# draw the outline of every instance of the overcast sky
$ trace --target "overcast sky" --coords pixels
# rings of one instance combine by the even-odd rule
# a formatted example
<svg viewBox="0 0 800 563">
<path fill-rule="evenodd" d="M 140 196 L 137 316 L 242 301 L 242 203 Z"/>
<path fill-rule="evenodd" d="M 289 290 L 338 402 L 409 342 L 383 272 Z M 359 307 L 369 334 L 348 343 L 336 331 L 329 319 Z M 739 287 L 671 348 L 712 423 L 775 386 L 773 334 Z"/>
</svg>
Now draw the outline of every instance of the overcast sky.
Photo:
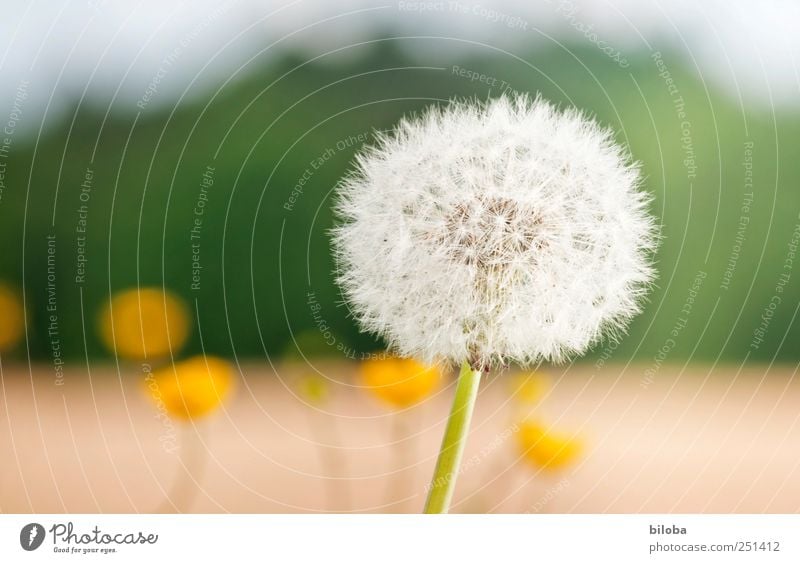
<svg viewBox="0 0 800 563">
<path fill-rule="evenodd" d="M 750 0 L 669 1 L 639 0 L 440 1 L 423 3 L 346 0 L 292 0 L 288 1 L 222 0 L 64 1 L 6 2 L 0 22 L 0 119 L 15 109 L 24 113 L 18 129 L 36 133 L 47 110 L 49 124 L 58 118 L 66 103 L 84 96 L 106 102 L 114 95 L 136 101 L 161 68 L 163 79 L 150 104 L 173 104 L 190 83 L 194 94 L 233 75 L 239 67 L 269 44 L 273 46 L 257 60 L 262 61 L 285 49 L 298 49 L 311 56 L 371 38 L 384 30 L 407 35 L 440 35 L 470 39 L 474 44 L 444 42 L 435 53 L 413 49 L 414 41 L 402 42 L 420 59 L 435 62 L 452 55 L 447 45 L 480 50 L 483 43 L 513 51 L 553 41 L 588 45 L 599 40 L 625 54 L 671 47 L 708 80 L 726 88 L 732 95 L 740 90 L 748 104 L 796 105 L 800 110 L 800 24 L 800 2 L 793 0 L 754 2 Z M 358 49 L 347 49 L 341 54 L 358 54 Z M 171 57 L 171 63 L 164 67 L 164 57 Z"/>
</svg>

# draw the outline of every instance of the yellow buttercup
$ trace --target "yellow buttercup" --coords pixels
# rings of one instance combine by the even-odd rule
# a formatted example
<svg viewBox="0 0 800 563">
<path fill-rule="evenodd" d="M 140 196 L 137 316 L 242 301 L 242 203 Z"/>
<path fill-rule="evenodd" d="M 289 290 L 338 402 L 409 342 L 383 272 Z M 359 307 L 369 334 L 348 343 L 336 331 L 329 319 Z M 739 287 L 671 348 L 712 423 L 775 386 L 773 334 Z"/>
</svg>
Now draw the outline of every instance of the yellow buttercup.
<svg viewBox="0 0 800 563">
<path fill-rule="evenodd" d="M 547 377 L 544 373 L 537 371 L 532 372 L 522 373 L 513 375 L 510 380 L 510 384 L 512 397 L 517 403 L 525 405 L 532 405 L 538 403 L 545 395 L 550 385 Z"/>
<path fill-rule="evenodd" d="M 150 393 L 154 400 L 163 402 L 164 408 L 171 416 L 183 419 L 195 419 L 206 415 L 217 409 L 229 395 L 234 387 L 235 373 L 233 366 L 223 359 L 207 356 L 196 356 L 152 373 L 152 380 L 154 384 L 150 386 Z"/>
<path fill-rule="evenodd" d="M 24 335 L 25 312 L 20 294 L 5 283 L 0 283 L 0 352 L 4 352 L 13 348 L 17 345 Z"/>
<path fill-rule="evenodd" d="M 115 294 L 100 314 L 99 323 L 100 334 L 105 345 L 120 357 L 133 360 L 158 359 L 177 353 L 187 341 L 190 330 L 190 317 L 189 310 L 181 299 L 168 291 L 157 288 L 142 288 L 125 290 Z"/>
<path fill-rule="evenodd" d="M 393 357 L 385 357 L 365 360 L 361 363 L 360 370 L 364 387 L 377 397 L 395 407 L 401 408 L 409 406 L 420 401 L 429 395 L 439 386 L 441 379 L 441 371 L 435 366 L 425 365 L 415 360 Z"/>
<path fill-rule="evenodd" d="M 550 428 L 538 422 L 529 420 L 520 423 L 517 435 L 519 447 L 525 459 L 540 468 L 551 470 L 561 469 L 575 462 L 579 457 L 582 451 L 582 445 L 579 439 L 574 435 L 554 431 Z"/>
<path fill-rule="evenodd" d="M 309 403 L 318 405 L 324 403 L 328 398 L 329 392 L 327 380 L 319 374 L 314 372 L 306 373 L 300 380 L 298 387 L 301 394 Z"/>
</svg>

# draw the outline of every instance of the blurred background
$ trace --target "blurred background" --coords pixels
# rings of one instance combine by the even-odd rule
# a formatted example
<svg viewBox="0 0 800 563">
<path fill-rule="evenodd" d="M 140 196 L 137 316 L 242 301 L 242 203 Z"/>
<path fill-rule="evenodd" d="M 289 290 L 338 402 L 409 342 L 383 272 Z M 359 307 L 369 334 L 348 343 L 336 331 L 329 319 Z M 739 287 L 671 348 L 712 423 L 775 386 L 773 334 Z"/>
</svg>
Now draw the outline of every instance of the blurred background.
<svg viewBox="0 0 800 563">
<path fill-rule="evenodd" d="M 484 386 L 456 507 L 458 511 L 795 511 L 800 508 L 798 397 L 800 274 L 795 271 L 800 233 L 800 6 L 791 2 L 638 2 L 631 0 L 293 2 L 147 0 L 136 2 L 15 2 L 0 21 L 0 360 L 0 452 L 0 511 L 419 511 L 453 391 L 453 374 L 390 358 L 379 340 L 358 331 L 333 280 L 331 194 L 359 150 L 403 116 L 455 98 L 489 98 L 520 91 L 584 110 L 615 131 L 642 166 L 663 239 L 656 258 L 660 277 L 645 309 L 619 344 L 604 342 L 573 364 L 495 375 Z"/>
</svg>

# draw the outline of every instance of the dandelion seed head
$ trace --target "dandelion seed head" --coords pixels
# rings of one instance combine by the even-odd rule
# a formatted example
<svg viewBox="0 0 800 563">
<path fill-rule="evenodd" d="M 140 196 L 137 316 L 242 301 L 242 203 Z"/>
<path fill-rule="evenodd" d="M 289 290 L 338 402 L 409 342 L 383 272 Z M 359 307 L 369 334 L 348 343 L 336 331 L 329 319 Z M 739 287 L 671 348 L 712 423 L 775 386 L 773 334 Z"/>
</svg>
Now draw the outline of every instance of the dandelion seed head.
<svg viewBox="0 0 800 563">
<path fill-rule="evenodd" d="M 379 135 L 377 142 L 357 156 L 355 169 L 340 183 L 336 208 L 340 221 L 333 233 L 340 285 L 362 327 L 384 337 L 397 353 L 426 361 L 468 362 L 480 369 L 511 363 L 527 366 L 546 361 L 559 361 L 584 352 L 605 334 L 616 339 L 639 309 L 654 274 L 650 259 L 656 244 L 654 221 L 648 211 L 649 198 L 640 188 L 640 168 L 613 138 L 613 134 L 575 110 L 560 111 L 547 101 L 520 96 L 500 98 L 484 104 L 456 102 L 401 121 L 392 133 Z"/>
</svg>

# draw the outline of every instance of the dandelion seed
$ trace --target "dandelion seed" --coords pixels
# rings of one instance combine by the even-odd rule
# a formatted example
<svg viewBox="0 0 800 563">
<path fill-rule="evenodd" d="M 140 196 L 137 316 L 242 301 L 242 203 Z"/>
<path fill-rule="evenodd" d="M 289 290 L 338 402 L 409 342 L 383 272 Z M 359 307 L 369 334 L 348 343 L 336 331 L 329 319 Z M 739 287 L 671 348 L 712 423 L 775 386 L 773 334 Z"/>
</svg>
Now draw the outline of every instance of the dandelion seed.
<svg viewBox="0 0 800 563">
<path fill-rule="evenodd" d="M 639 189 L 640 171 L 610 133 L 574 110 L 560 112 L 546 101 L 503 97 L 484 106 L 457 102 L 443 109 L 433 109 L 416 119 L 403 119 L 393 135 L 381 135 L 377 145 L 358 156 L 356 170 L 341 183 L 337 208 L 342 223 L 334 230 L 334 245 L 340 266 L 338 278 L 355 316 L 365 329 L 384 337 L 399 355 L 417 357 L 428 363 L 444 360 L 459 364 L 466 360 L 478 370 L 515 363 L 528 367 L 544 360 L 559 361 L 584 352 L 605 333 L 617 337 L 637 311 L 653 275 L 648 256 L 655 246 L 654 223 L 647 211 L 648 196 Z"/>
</svg>

